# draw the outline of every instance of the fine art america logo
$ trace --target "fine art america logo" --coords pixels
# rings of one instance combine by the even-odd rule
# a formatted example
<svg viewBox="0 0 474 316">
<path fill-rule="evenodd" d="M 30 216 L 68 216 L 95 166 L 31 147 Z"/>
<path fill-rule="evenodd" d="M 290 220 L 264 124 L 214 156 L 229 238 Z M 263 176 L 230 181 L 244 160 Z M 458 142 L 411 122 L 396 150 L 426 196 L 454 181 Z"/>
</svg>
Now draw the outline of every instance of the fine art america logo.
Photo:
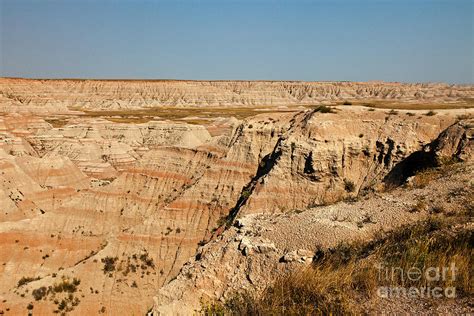
<svg viewBox="0 0 474 316">
<path fill-rule="evenodd" d="M 380 286 L 377 290 L 377 295 L 382 298 L 408 298 L 412 299 L 423 298 L 456 298 L 456 288 L 452 286 L 440 286 L 440 284 L 453 284 L 456 279 L 457 268 L 453 262 L 450 266 L 434 267 L 427 267 L 423 269 L 414 266 L 407 269 L 399 267 L 389 267 L 382 265 L 376 266 L 378 273 L 378 278 L 379 284 L 393 284 L 402 283 L 395 286 Z M 404 284 L 423 284 L 425 286 L 404 286 Z"/>
</svg>

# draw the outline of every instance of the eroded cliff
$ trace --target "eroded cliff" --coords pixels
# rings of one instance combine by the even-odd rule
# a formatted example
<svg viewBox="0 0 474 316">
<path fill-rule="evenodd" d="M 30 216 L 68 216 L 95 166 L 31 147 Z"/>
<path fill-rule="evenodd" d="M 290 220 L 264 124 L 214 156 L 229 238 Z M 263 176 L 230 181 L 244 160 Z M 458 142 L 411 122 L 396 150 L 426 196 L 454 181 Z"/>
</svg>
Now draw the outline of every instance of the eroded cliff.
<svg viewBox="0 0 474 316">
<path fill-rule="evenodd" d="M 125 310 L 131 314 L 143 314 L 154 306 L 153 297 L 160 293 L 155 302 L 155 310 L 182 303 L 177 297 L 186 298 L 186 310 L 195 308 L 201 293 L 219 298 L 233 275 L 240 280 L 242 269 L 249 264 L 263 271 L 266 266 L 238 256 L 243 250 L 252 253 L 271 253 L 274 260 L 284 248 L 313 250 L 300 245 L 333 241 L 326 234 L 351 237 L 360 212 L 356 207 L 345 212 L 346 206 L 317 207 L 375 191 L 400 163 L 429 144 L 457 120 L 472 113 L 471 109 L 439 110 L 429 115 L 425 109 L 392 111 L 379 108 L 341 105 L 329 108 L 309 105 L 320 101 L 389 98 L 403 103 L 444 101 L 449 106 L 457 107 L 473 94 L 472 86 L 380 84 L 373 83 L 194 82 L 53 81 L 1 79 L 0 125 L 0 242 L 6 254 L 0 262 L 0 309 L 9 314 L 22 314 L 33 308 L 34 314 L 50 314 L 56 311 L 80 315 L 102 313 L 114 315 Z M 183 264 L 225 241 L 236 239 L 237 228 L 224 229 L 238 219 L 246 216 L 273 223 L 274 229 L 294 235 L 294 245 L 286 245 L 282 234 L 268 241 L 239 239 L 219 249 L 231 249 L 226 256 L 216 249 L 214 259 L 219 261 L 218 278 L 203 278 L 202 284 L 185 281 Z M 469 156 L 472 132 L 460 137 L 454 125 L 443 134 L 453 144 L 439 143 L 435 152 L 449 156 L 454 149 L 461 160 Z M 302 235 L 303 223 L 290 232 L 290 223 L 277 225 L 288 213 L 310 208 L 311 212 L 301 214 L 301 224 L 309 213 L 321 219 L 310 236 Z M 170 106 L 200 106 L 200 111 L 186 109 L 182 115 L 170 117 L 173 109 L 164 112 L 103 112 L 104 109 L 153 109 Z M 418 215 L 387 212 L 376 217 L 377 227 L 411 220 Z M 215 112 L 212 108 L 222 105 L 250 106 L 254 108 Z M 351 224 L 333 225 L 328 216 L 351 217 Z M 261 276 L 251 273 L 245 284 L 239 281 L 234 286 L 255 285 Z M 294 254 L 296 262 L 307 255 L 305 251 Z M 231 262 L 241 262 L 243 266 L 235 267 Z M 256 108 L 265 105 L 261 115 Z"/>
</svg>

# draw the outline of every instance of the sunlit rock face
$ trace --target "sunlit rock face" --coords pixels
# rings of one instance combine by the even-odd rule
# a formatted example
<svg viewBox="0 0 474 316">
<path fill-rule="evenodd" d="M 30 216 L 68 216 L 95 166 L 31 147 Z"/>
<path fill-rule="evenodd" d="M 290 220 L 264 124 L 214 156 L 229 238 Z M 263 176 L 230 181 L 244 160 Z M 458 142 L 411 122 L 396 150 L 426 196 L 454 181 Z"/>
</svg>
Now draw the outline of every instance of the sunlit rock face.
<svg viewBox="0 0 474 316">
<path fill-rule="evenodd" d="M 335 100 L 373 98 L 418 102 L 449 99 L 455 102 L 473 94 L 471 86 L 385 84 L 379 83 L 215 82 L 175 81 L 157 82 L 85 81 L 73 80 L 57 81 L 0 79 L 0 241 L 2 252 L 8 254 L 0 258 L 0 309 L 15 314 L 26 314 L 28 304 L 34 304 L 34 314 L 50 314 L 68 309 L 70 314 L 143 314 L 153 307 L 153 298 L 163 286 L 178 275 L 185 262 L 194 257 L 199 246 L 218 237 L 224 230 L 226 221 L 256 214 L 280 214 L 350 198 L 364 191 L 376 189 L 393 168 L 411 154 L 424 148 L 442 132 L 446 141 L 437 143 L 436 154 L 467 159 L 472 155 L 472 122 L 463 119 L 463 125 L 453 125 L 457 115 L 468 115 L 472 110 L 439 111 L 433 116 L 425 115 L 426 110 L 411 110 L 388 114 L 388 110 L 346 106 L 334 107 L 332 113 L 300 106 Z M 152 114 L 136 110 L 172 106 L 184 114 L 179 117 L 172 116 L 173 110 Z M 273 246 L 259 241 L 247 248 L 273 252 Z M 226 110 L 233 106 L 247 106 L 246 110 Z M 92 113 L 87 110 L 112 110 L 123 111 Z M 59 292 L 60 284 L 66 284 L 69 292 Z M 185 107 L 200 107 L 199 112 Z M 234 268 L 224 262 L 223 267 Z"/>
<path fill-rule="evenodd" d="M 453 102 L 472 97 L 474 88 L 470 85 L 451 85 L 438 83 L 414 84 L 374 82 L 341 82 L 253 81 L 190 81 L 158 80 L 152 81 L 134 80 L 130 81 L 110 80 L 46 80 L 8 79 L 2 78 L 0 82 L 0 111 L 11 111 L 12 107 L 22 111 L 32 110 L 42 113 L 57 113 L 80 108 L 94 110 L 100 109 L 107 110 L 148 108 L 168 106 L 179 107 L 262 106 L 286 106 L 298 104 L 313 104 L 324 101 L 345 100 L 389 100 L 409 102 Z"/>
</svg>

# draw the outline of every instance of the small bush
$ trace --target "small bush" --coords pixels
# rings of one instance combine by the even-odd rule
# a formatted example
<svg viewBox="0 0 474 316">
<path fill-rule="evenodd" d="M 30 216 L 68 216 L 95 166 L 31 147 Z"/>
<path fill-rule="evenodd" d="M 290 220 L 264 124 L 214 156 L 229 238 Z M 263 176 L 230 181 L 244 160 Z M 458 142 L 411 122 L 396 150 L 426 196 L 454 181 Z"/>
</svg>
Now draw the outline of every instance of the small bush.
<svg viewBox="0 0 474 316">
<path fill-rule="evenodd" d="M 390 109 L 392 110 L 387 113 L 389 115 L 398 115 L 398 111 L 397 111 L 393 109 Z"/>
<path fill-rule="evenodd" d="M 77 287 L 80 283 L 80 280 L 74 277 L 72 281 L 65 277 L 64 276 L 60 283 L 55 283 L 52 289 L 56 293 L 66 292 L 69 293 L 73 293 L 77 291 Z"/>
<path fill-rule="evenodd" d="M 247 198 L 250 197 L 251 193 L 251 191 L 249 190 L 244 190 L 241 195 L 243 198 Z"/>
<path fill-rule="evenodd" d="M 104 263 L 104 267 L 103 268 L 104 274 L 115 271 L 116 267 L 115 268 L 116 261 L 119 259 L 116 257 L 106 257 L 101 259 L 102 263 Z"/>
<path fill-rule="evenodd" d="M 58 305 L 57 309 L 61 311 L 65 309 L 66 309 L 67 305 L 67 302 L 63 299 Z"/>
<path fill-rule="evenodd" d="M 424 115 L 427 116 L 432 116 L 436 115 L 436 112 L 435 112 L 431 110 L 429 111 Z"/>
<path fill-rule="evenodd" d="M 47 288 L 43 286 L 44 287 L 37 288 L 39 289 L 34 289 L 32 292 L 32 297 L 33 295 L 34 299 L 38 301 L 44 298 L 47 294 Z"/>
<path fill-rule="evenodd" d="M 326 113 L 337 113 L 333 110 L 334 109 L 328 106 L 322 105 L 320 106 L 318 106 L 315 110 L 315 112 Z"/>
<path fill-rule="evenodd" d="M 153 268 L 155 267 L 154 260 L 148 256 L 148 253 L 145 253 L 140 255 L 140 259 L 146 267 L 150 267 Z"/>
<path fill-rule="evenodd" d="M 38 277 L 23 277 L 18 281 L 17 286 L 18 287 L 20 287 L 31 282 L 41 279 Z"/>
<path fill-rule="evenodd" d="M 344 105 L 352 105 L 352 103 L 348 101 L 344 101 L 343 104 Z"/>
<path fill-rule="evenodd" d="M 348 192 L 354 192 L 355 190 L 355 185 L 353 181 L 346 179 L 344 179 L 344 189 Z"/>
</svg>

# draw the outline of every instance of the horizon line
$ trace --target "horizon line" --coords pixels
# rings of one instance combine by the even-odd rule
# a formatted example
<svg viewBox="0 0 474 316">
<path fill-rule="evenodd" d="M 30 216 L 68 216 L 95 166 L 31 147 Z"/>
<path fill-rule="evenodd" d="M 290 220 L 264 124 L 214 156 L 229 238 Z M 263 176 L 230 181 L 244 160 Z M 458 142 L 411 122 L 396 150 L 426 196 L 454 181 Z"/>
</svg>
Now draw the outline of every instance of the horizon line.
<svg viewBox="0 0 474 316">
<path fill-rule="evenodd" d="M 382 83 L 405 84 L 435 84 L 458 85 L 474 85 L 474 82 L 470 83 L 457 83 L 438 81 L 412 82 L 404 81 L 396 81 L 374 80 L 363 81 L 341 80 L 290 80 L 283 79 L 279 80 L 259 79 L 184 79 L 162 78 L 119 78 L 93 78 L 75 77 L 53 78 L 31 77 L 0 76 L 0 79 L 25 80 L 59 81 L 114 81 L 159 82 L 175 82 L 173 81 L 182 82 L 288 82 L 311 83 Z"/>
</svg>

